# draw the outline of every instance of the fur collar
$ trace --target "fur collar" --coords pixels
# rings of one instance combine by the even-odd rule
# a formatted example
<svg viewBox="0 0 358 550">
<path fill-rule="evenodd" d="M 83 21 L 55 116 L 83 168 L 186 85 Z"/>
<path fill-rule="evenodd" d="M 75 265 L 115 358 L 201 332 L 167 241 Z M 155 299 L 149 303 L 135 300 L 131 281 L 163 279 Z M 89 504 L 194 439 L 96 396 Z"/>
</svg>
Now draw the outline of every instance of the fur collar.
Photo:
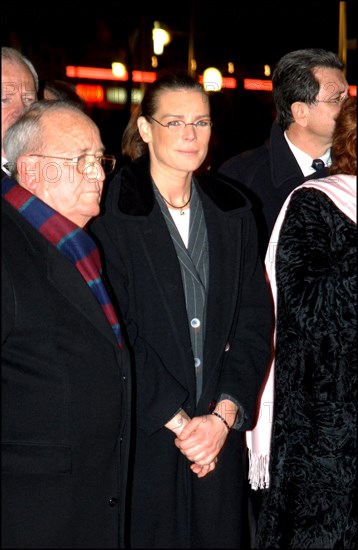
<svg viewBox="0 0 358 550">
<path fill-rule="evenodd" d="M 120 180 L 118 203 L 119 210 L 126 215 L 139 216 L 148 216 L 152 210 L 155 203 L 155 198 L 151 182 L 151 178 L 149 168 L 149 159 L 147 155 L 143 156 L 124 166 L 114 180 Z M 251 206 L 246 196 L 234 186 L 219 177 L 208 173 L 195 175 L 195 181 L 197 185 L 197 189 L 202 199 L 206 196 L 221 210 L 225 212 L 238 209 L 248 210 Z"/>
</svg>

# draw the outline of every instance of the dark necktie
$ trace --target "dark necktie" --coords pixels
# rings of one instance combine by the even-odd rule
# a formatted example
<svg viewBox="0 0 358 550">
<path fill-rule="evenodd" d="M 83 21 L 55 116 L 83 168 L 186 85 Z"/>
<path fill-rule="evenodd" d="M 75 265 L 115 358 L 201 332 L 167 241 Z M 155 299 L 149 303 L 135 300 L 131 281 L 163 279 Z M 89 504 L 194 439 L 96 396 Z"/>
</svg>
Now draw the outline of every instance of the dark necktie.
<svg viewBox="0 0 358 550">
<path fill-rule="evenodd" d="M 311 166 L 317 171 L 323 169 L 325 166 L 324 162 L 320 159 L 314 159 Z"/>
</svg>

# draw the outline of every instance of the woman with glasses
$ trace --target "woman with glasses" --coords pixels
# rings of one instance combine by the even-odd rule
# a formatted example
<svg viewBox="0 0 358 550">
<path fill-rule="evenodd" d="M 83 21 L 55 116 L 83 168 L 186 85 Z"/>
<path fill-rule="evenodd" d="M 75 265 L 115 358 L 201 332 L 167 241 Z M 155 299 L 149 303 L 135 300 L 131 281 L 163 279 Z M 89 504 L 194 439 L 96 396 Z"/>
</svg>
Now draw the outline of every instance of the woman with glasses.
<svg viewBox="0 0 358 550">
<path fill-rule="evenodd" d="M 114 178 L 109 187 L 104 214 L 91 226 L 102 247 L 105 268 L 125 322 L 129 341 L 133 350 L 135 385 L 135 425 L 129 494 L 130 520 L 129 543 L 131 548 L 238 548 L 240 544 L 243 471 L 242 458 L 242 432 L 251 426 L 255 411 L 255 404 L 268 362 L 271 324 L 271 306 L 262 266 L 258 257 L 257 234 L 249 200 L 235 188 L 211 175 L 199 171 L 207 155 L 212 126 L 209 98 L 200 84 L 186 75 L 166 75 L 154 82 L 147 90 L 141 104 L 133 115 L 124 133 L 122 145 L 123 153 L 131 159 Z"/>
</svg>

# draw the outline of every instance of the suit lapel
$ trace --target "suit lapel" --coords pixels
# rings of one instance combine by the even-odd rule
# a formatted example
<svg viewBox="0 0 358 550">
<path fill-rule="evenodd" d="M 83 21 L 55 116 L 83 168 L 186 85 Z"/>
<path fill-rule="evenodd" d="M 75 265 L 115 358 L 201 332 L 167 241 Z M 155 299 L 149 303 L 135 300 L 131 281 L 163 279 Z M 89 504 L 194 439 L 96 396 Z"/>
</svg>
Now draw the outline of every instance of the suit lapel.
<svg viewBox="0 0 358 550">
<path fill-rule="evenodd" d="M 90 288 L 84 280 L 79 272 L 67 257 L 62 254 L 59 250 L 49 243 L 47 239 L 41 234 L 11 205 L 2 198 L 2 206 L 21 232 L 24 238 L 27 242 L 27 248 L 33 256 L 34 262 L 47 275 L 48 280 L 69 304 L 70 308 L 76 308 L 79 314 L 85 316 L 87 320 L 119 349 L 114 333 L 101 308 Z"/>
<path fill-rule="evenodd" d="M 192 364 L 188 365 L 187 352 L 191 347 L 190 334 L 187 319 L 187 314 L 179 262 L 175 248 L 164 219 L 161 214 L 159 205 L 155 203 L 152 214 L 143 220 L 143 229 L 138 231 L 138 239 L 142 240 L 143 246 L 154 281 L 160 290 L 163 308 L 166 313 L 170 330 L 177 345 L 176 349 L 173 349 L 173 354 L 180 354 L 184 368 L 186 384 L 191 384 L 187 387 L 192 387 L 195 382 L 195 374 Z M 181 373 L 172 373 L 176 378 L 180 379 Z"/>
<path fill-rule="evenodd" d="M 50 244 L 48 244 L 48 279 L 70 304 L 70 307 L 76 308 L 80 314 L 86 317 L 89 322 L 117 347 L 117 343 L 113 331 L 100 306 L 95 297 L 81 275 L 68 259 Z"/>
<path fill-rule="evenodd" d="M 206 377 L 204 381 L 204 389 L 210 375 L 214 370 L 225 347 L 225 339 L 230 332 L 232 321 L 237 304 L 241 269 L 235 269 L 234 257 L 238 264 L 242 256 L 241 249 L 242 238 L 241 229 L 241 223 L 237 221 L 237 217 L 233 218 L 229 212 L 224 212 L 212 207 L 203 195 L 202 199 L 208 233 L 209 249 L 209 290 L 207 302 L 206 335 L 204 353 L 204 360 Z"/>
</svg>

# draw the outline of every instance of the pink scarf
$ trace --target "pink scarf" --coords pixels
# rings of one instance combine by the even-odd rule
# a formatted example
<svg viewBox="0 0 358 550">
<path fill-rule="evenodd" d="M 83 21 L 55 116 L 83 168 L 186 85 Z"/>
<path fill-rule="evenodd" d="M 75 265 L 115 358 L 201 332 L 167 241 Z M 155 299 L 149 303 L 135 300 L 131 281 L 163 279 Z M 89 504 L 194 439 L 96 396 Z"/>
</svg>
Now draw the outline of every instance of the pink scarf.
<svg viewBox="0 0 358 550">
<path fill-rule="evenodd" d="M 313 187 L 326 194 L 346 216 L 356 223 L 356 211 L 357 177 L 352 175 L 336 175 L 316 180 L 309 180 L 290 193 L 282 207 L 272 232 L 265 260 L 266 272 L 270 283 L 274 307 L 276 312 L 276 293 L 275 260 L 276 249 L 282 224 L 285 217 L 287 207 L 294 192 L 302 188 Z M 274 359 L 271 360 L 268 377 L 261 390 L 260 399 L 260 414 L 254 429 L 246 432 L 246 439 L 249 455 L 249 467 L 248 478 L 253 490 L 269 488 L 269 465 L 274 396 Z M 275 332 L 272 340 L 275 342 Z"/>
</svg>

